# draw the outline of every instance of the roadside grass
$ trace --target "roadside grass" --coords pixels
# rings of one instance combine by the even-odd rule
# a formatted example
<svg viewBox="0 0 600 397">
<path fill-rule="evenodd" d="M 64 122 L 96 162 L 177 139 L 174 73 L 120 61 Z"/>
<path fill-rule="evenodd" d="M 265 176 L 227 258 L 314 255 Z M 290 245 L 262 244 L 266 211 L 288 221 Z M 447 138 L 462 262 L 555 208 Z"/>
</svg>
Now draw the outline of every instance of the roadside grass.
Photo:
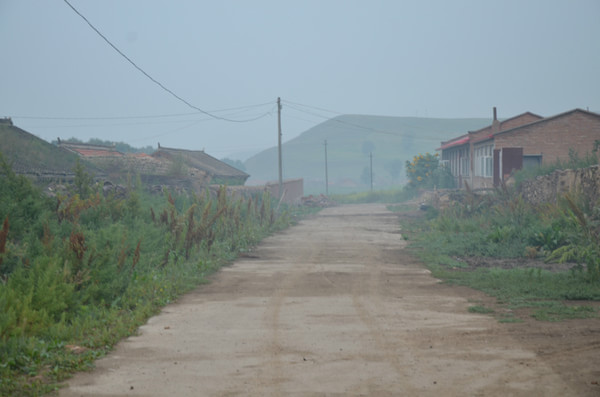
<svg viewBox="0 0 600 397">
<path fill-rule="evenodd" d="M 480 305 L 474 305 L 476 306 L 471 306 L 467 309 L 470 313 L 487 314 L 494 313 L 495 311 L 496 310 Z"/>
<path fill-rule="evenodd" d="M 413 254 L 426 264 L 434 276 L 449 284 L 463 285 L 483 292 L 497 299 L 498 304 L 506 308 L 509 312 L 520 310 L 540 321 L 559 321 L 576 318 L 598 318 L 598 305 L 588 301 L 600 302 L 600 283 L 581 261 L 569 271 L 551 271 L 531 267 L 505 269 L 497 267 L 471 267 L 460 258 L 477 257 L 497 260 L 504 258 L 551 258 L 556 249 L 560 249 L 560 245 L 543 247 L 543 233 L 557 233 L 552 225 L 560 224 L 565 227 L 560 229 L 566 237 L 561 241 L 569 247 L 586 247 L 590 237 L 577 239 L 580 232 L 572 210 L 563 211 L 557 207 L 553 211 L 541 213 L 539 209 L 527 207 L 517 196 L 491 200 L 488 205 L 480 206 L 475 212 L 463 205 L 427 215 L 404 217 L 401 223 L 401 231 L 410 242 L 409 248 Z M 521 320 L 513 314 L 489 311 L 501 322 L 517 322 Z M 487 312 L 488 308 L 473 306 L 468 310 L 479 313 Z M 407 208 L 400 206 L 389 206 L 390 209 L 402 212 Z M 594 235 L 589 230 L 583 230 L 581 236 Z M 531 246 L 541 239 L 539 245 Z M 559 243 L 557 239 L 547 239 Z"/>
<path fill-rule="evenodd" d="M 266 194 L 243 198 L 230 197 L 223 186 L 216 194 L 175 194 L 165 190 L 161 196 L 147 193 L 137 184 L 129 186 L 125 197 L 104 196 L 81 168 L 71 191 L 53 198 L 46 197 L 24 177 L 16 175 L 0 156 L 0 396 L 38 396 L 58 390 L 61 383 L 74 372 L 89 369 L 96 358 L 104 356 L 120 339 L 133 334 L 151 316 L 186 292 L 207 281 L 207 276 L 233 261 L 240 253 L 250 250 L 263 238 L 290 225 L 312 211 L 283 206 L 276 212 L 277 202 Z"/>
</svg>

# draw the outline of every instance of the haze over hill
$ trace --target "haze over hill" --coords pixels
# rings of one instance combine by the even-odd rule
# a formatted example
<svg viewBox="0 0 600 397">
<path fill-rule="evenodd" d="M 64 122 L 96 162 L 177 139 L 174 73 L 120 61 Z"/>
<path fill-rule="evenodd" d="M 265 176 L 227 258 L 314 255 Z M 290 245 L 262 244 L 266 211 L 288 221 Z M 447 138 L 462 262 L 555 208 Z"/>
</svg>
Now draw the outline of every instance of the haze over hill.
<svg viewBox="0 0 600 397">
<path fill-rule="evenodd" d="M 416 154 L 428 152 L 433 153 L 440 146 L 440 142 L 490 124 L 492 119 L 481 118 L 443 119 L 433 118 L 375 116 L 367 115 L 341 115 L 319 124 L 282 145 L 284 178 L 304 178 L 306 193 L 325 193 L 325 139 L 327 143 L 329 193 L 366 190 L 370 187 L 369 173 L 370 163 L 370 153 L 372 153 L 374 188 L 379 189 L 402 184 L 406 181 L 404 164 Z M 272 147 L 255 155 L 244 162 L 247 172 L 251 175 L 248 184 L 258 184 L 265 181 L 277 180 L 278 176 L 277 148 Z"/>
</svg>

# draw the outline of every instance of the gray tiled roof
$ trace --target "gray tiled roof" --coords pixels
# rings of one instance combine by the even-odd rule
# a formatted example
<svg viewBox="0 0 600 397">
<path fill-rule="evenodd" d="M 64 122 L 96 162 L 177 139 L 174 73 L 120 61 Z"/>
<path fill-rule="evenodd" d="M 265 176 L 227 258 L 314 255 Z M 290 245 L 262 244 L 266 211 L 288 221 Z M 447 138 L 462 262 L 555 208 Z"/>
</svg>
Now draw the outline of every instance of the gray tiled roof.
<svg viewBox="0 0 600 397">
<path fill-rule="evenodd" d="M 165 157 L 174 160 L 176 157 L 181 156 L 186 164 L 193 167 L 204 171 L 213 176 L 222 177 L 248 178 L 250 176 L 242 171 L 205 153 L 204 151 L 196 151 L 180 149 L 167 148 L 162 146 L 151 156 L 158 157 Z"/>
</svg>

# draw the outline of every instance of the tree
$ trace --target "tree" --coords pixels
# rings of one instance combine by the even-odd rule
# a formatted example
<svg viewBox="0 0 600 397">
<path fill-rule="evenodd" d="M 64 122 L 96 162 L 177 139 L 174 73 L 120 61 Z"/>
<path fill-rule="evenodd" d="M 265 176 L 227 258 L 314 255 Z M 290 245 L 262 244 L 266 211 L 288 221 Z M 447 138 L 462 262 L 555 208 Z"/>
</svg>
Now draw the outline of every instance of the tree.
<svg viewBox="0 0 600 397">
<path fill-rule="evenodd" d="M 93 177 L 88 173 L 83 165 L 77 157 L 76 164 L 74 170 L 74 184 L 77 192 L 82 199 L 88 198 L 91 193 L 91 188 L 93 181 Z"/>
<path fill-rule="evenodd" d="M 433 155 L 429 153 L 414 156 L 413 161 L 406 161 L 406 173 L 409 180 L 409 185 L 414 187 L 429 188 L 437 187 L 438 188 L 450 188 L 454 186 L 454 180 L 448 168 L 439 166 L 439 155 L 437 154 Z"/>
<path fill-rule="evenodd" d="M 228 158 L 222 158 L 221 161 L 237 169 L 242 171 L 246 171 L 246 167 L 245 166 L 241 160 L 235 160 Z"/>
</svg>

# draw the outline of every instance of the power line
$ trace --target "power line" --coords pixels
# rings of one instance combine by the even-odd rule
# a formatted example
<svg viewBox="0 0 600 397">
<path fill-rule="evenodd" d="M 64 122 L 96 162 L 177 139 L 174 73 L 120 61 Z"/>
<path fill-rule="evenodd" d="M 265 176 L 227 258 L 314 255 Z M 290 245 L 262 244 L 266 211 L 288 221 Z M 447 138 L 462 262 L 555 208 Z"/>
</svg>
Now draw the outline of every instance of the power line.
<svg viewBox="0 0 600 397">
<path fill-rule="evenodd" d="M 283 100 L 284 103 L 310 108 L 323 111 L 340 115 L 341 115 L 345 114 L 337 111 L 329 110 L 324 108 L 307 105 L 287 100 Z"/>
<path fill-rule="evenodd" d="M 78 15 L 108 44 L 119 54 L 131 64 L 135 68 L 154 83 L 177 99 L 185 104 L 189 107 L 209 116 L 215 119 L 231 122 L 235 122 L 239 123 L 255 121 L 268 115 L 270 112 L 265 113 L 257 117 L 248 119 L 240 120 L 231 119 L 224 117 L 218 116 L 210 112 L 204 110 L 192 104 L 168 88 L 145 71 L 119 49 L 105 36 L 82 14 L 72 5 L 70 4 L 68 0 L 62 0 Z"/>
<path fill-rule="evenodd" d="M 173 117 L 190 116 L 205 114 L 198 112 L 189 112 L 185 113 L 180 113 L 156 115 L 117 116 L 106 116 L 84 117 L 71 117 L 49 116 L 16 115 L 11 115 L 11 118 L 27 119 L 32 120 L 120 120 L 143 119 L 169 118 Z M 211 113 L 224 112 L 235 110 L 241 110 L 259 107 L 268 105 L 272 105 L 272 107 L 267 114 L 271 113 L 274 109 L 274 101 L 264 103 L 237 107 L 214 110 L 210 110 Z"/>
<path fill-rule="evenodd" d="M 88 124 L 77 124 L 36 126 L 39 128 L 77 128 L 105 126 L 124 126 L 147 125 L 172 124 L 187 122 L 191 121 L 195 123 L 209 121 L 214 119 L 198 113 L 194 113 L 195 116 L 202 115 L 204 118 L 194 119 L 164 120 L 146 121 L 122 121 L 125 120 L 136 120 L 136 118 L 126 118 L 122 119 L 116 118 L 56 118 L 34 117 L 32 119 L 41 121 L 46 120 L 55 121 L 74 122 L 79 121 L 83 122 L 87 121 L 92 122 L 96 121 L 98 123 Z M 273 106 L 266 115 L 271 115 L 276 107 Z M 229 113 L 230 116 L 236 114 L 243 113 L 241 112 Z M 18 118 L 18 116 L 11 116 L 14 118 Z"/>
</svg>

